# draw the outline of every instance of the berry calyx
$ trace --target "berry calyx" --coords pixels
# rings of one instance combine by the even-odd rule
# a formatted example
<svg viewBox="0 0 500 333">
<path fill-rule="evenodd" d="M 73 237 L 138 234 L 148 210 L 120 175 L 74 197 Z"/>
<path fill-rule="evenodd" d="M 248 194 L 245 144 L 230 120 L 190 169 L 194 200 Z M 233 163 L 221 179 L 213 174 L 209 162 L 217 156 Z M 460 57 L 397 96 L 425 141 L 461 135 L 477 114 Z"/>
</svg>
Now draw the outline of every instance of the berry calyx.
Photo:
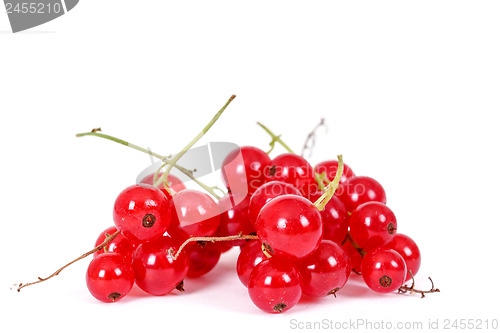
<svg viewBox="0 0 500 333">
<path fill-rule="evenodd" d="M 374 291 L 381 293 L 390 293 L 395 291 L 403 285 L 406 275 L 406 265 L 400 254 L 393 250 L 387 250 L 379 249 L 367 253 L 364 257 L 361 264 L 361 274 L 367 286 Z"/>
</svg>

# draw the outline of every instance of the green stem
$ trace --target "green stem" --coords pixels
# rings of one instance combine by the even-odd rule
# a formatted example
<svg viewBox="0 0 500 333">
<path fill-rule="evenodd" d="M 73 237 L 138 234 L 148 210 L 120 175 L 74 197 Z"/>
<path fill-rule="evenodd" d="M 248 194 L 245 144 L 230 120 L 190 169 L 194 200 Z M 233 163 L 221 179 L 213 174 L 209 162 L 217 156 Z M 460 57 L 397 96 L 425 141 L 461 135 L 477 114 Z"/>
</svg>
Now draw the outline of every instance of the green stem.
<svg viewBox="0 0 500 333">
<path fill-rule="evenodd" d="M 261 123 L 259 122 L 256 123 L 262 128 L 271 136 L 272 140 L 270 143 L 271 148 L 267 153 L 269 154 L 274 148 L 275 143 L 277 142 L 281 144 L 288 152 L 294 154 L 293 150 L 287 145 L 284 142 L 281 138 L 281 135 L 275 135 L 271 130 Z"/>
<path fill-rule="evenodd" d="M 101 133 L 94 131 L 89 132 L 85 133 L 80 133 L 76 135 L 78 137 L 93 136 L 106 139 L 126 146 L 145 153 L 155 157 L 165 162 L 169 161 L 167 157 L 163 155 L 158 154 L 149 150 L 126 141 L 112 136 Z M 216 194 L 214 190 L 217 187 L 211 187 L 203 183 L 194 177 L 192 171 L 185 168 L 177 164 L 173 166 L 186 175 L 206 191 L 218 200 L 220 199 L 220 196 Z M 168 187 L 165 188 L 168 190 Z"/>
<path fill-rule="evenodd" d="M 155 181 L 154 185 L 157 186 L 162 183 L 165 183 L 170 172 L 172 168 L 178 161 L 196 142 L 200 140 L 203 136 L 213 125 L 219 118 L 225 110 L 229 104 L 233 101 L 236 96 L 232 95 L 228 100 L 224 106 L 220 109 L 212 119 L 193 140 L 185 147 L 171 160 L 164 163 L 158 170 L 155 175 L 155 180 L 159 172 L 162 168 L 167 167 L 166 171 L 163 174 L 161 178 Z"/>
<path fill-rule="evenodd" d="M 342 155 L 338 155 L 338 167 L 334 180 L 328 184 L 323 195 L 314 203 L 314 206 L 316 206 L 318 210 L 322 211 L 325 207 L 328 202 L 333 196 L 339 184 L 343 171 L 343 162 Z"/>
<path fill-rule="evenodd" d="M 167 157 L 153 152 L 148 149 L 146 149 L 123 140 L 115 137 L 94 131 L 91 132 L 83 133 L 76 134 L 76 137 L 93 136 L 99 137 L 102 138 L 116 142 L 142 152 L 146 153 L 159 159 L 163 161 L 167 161 Z"/>
</svg>

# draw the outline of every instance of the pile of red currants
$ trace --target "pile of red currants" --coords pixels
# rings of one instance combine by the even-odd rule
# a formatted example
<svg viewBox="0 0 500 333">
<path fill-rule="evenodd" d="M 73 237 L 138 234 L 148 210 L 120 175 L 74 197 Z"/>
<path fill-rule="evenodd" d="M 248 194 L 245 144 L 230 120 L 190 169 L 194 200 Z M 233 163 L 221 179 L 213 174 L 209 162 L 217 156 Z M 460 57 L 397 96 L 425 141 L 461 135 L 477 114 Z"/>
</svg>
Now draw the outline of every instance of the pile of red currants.
<svg viewBox="0 0 500 333">
<path fill-rule="evenodd" d="M 215 267 L 222 253 L 234 247 L 241 249 L 236 265 L 237 276 L 247 288 L 251 299 L 258 308 L 270 313 L 280 313 L 288 310 L 298 303 L 303 294 L 312 297 L 336 296 L 353 272 L 361 275 L 369 288 L 380 293 L 405 292 L 425 294 L 440 291 L 433 286 L 430 291 L 421 291 L 405 285 L 418 271 L 421 259 L 419 249 L 412 239 L 397 232 L 396 216 L 386 205 L 386 194 L 380 183 L 369 177 L 356 176 L 350 167 L 344 164 L 340 154 L 337 160 L 324 161 L 312 167 L 306 159 L 294 153 L 282 140 L 263 125 L 258 123 L 272 138 L 270 152 L 251 146 L 240 147 L 230 152 L 223 161 L 221 171 L 222 180 L 227 190 L 221 198 L 209 187 L 194 178 L 192 172 L 176 163 L 212 126 L 235 96 L 233 95 L 202 131 L 178 154 L 171 159 L 114 137 L 100 133 L 100 128 L 76 136 L 92 135 L 114 141 L 159 158 L 164 164 L 154 173 L 122 191 L 116 199 L 113 212 L 114 226 L 103 231 L 98 237 L 95 248 L 55 272 L 47 278 L 30 283 L 18 285 L 18 291 L 27 286 L 42 282 L 59 274 L 62 269 L 93 253 L 94 257 L 88 268 L 86 278 L 88 289 L 95 298 L 104 302 L 115 302 L 127 295 L 135 283 L 140 289 L 152 295 L 165 295 L 176 289 L 183 291 L 184 278 L 197 278 L 207 273 Z M 181 180 L 170 172 L 174 167 L 186 174 L 207 192 L 187 188 Z M 289 152 L 270 159 L 269 155 L 277 141 Z"/>
<path fill-rule="evenodd" d="M 103 302 L 114 302 L 127 295 L 135 282 L 140 289 L 152 295 L 166 295 L 176 288 L 182 290 L 184 278 L 197 278 L 207 273 L 216 265 L 222 253 L 235 246 L 241 248 L 236 267 L 238 277 L 248 289 L 251 300 L 262 310 L 272 313 L 287 311 L 299 302 L 302 294 L 312 297 L 323 297 L 336 294 L 346 283 L 351 273 L 361 274 L 368 287 L 377 292 L 388 293 L 396 291 L 416 274 L 420 265 L 420 252 L 414 241 L 407 236 L 397 233 L 396 215 L 386 205 L 386 194 L 380 183 L 369 177 L 356 176 L 350 167 L 342 163 L 342 159 L 325 161 L 313 167 L 300 155 L 285 152 L 271 160 L 267 153 L 255 147 L 244 146 L 227 155 L 221 170 L 222 179 L 229 192 L 217 202 L 205 192 L 187 188 L 177 177 L 168 174 L 166 186 L 153 187 L 154 175 L 148 176 L 138 184 L 128 187 L 119 194 L 114 205 L 114 226 L 104 230 L 96 241 L 96 247 L 114 234 L 113 239 L 97 252 L 87 271 L 87 284 L 91 294 Z"/>
</svg>

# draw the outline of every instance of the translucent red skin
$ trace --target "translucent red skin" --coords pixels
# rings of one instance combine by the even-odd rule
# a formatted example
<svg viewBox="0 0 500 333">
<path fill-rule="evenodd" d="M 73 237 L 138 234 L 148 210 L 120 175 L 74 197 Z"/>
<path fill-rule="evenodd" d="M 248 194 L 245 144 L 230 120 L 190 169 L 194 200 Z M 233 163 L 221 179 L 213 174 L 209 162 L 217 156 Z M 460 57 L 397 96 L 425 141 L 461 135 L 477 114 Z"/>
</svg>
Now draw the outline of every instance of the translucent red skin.
<svg viewBox="0 0 500 333">
<path fill-rule="evenodd" d="M 221 250 L 217 243 L 205 242 L 201 244 L 197 242 L 189 248 L 188 254 L 189 258 L 189 262 L 187 274 L 187 277 L 196 278 L 204 275 L 211 271 L 215 267 L 219 260 L 221 255 Z"/>
<path fill-rule="evenodd" d="M 255 192 L 250 198 L 248 209 L 248 217 L 251 224 L 255 225 L 258 215 L 263 206 L 272 199 L 279 196 L 287 194 L 301 195 L 300 191 L 291 185 L 287 183 L 279 181 L 272 181 L 265 184 L 258 188 Z"/>
<path fill-rule="evenodd" d="M 307 255 L 316 249 L 321 240 L 322 234 L 322 223 L 321 216 L 317 208 L 308 200 L 303 197 L 292 195 L 284 195 L 275 198 L 268 202 L 261 210 L 256 222 L 256 228 L 257 234 L 260 240 L 269 244 L 272 249 L 294 257 L 301 258 Z"/>
<path fill-rule="evenodd" d="M 338 161 L 334 160 L 328 160 L 317 164 L 314 168 L 314 171 L 320 174 L 325 172 L 327 179 L 323 181 L 326 186 L 330 182 L 335 178 L 338 167 Z M 344 183 L 350 178 L 354 177 L 355 175 L 351 168 L 347 164 L 343 164 L 343 172 L 339 183 Z"/>
<path fill-rule="evenodd" d="M 349 225 L 349 216 L 345 207 L 341 200 L 334 196 L 333 196 L 326 205 L 324 210 L 320 212 L 323 224 L 323 240 L 330 240 L 336 243 L 341 244 L 344 240 L 347 234 Z M 311 202 L 315 202 L 323 194 L 320 192 L 316 192 L 310 195 Z"/>
<path fill-rule="evenodd" d="M 250 222 L 248 216 L 248 209 L 250 197 L 245 197 L 241 202 L 237 203 L 237 199 L 232 193 L 228 193 L 218 201 L 218 205 L 220 212 L 220 223 L 215 235 L 223 237 L 224 236 L 239 235 L 237 234 L 247 235 L 255 233 L 255 228 Z M 240 246 L 245 245 L 246 240 L 237 240 L 235 241 L 228 241 L 220 242 L 221 249 L 231 248 L 233 246 Z"/>
<path fill-rule="evenodd" d="M 314 252 L 302 259 L 296 262 L 300 274 L 302 279 L 301 284 L 303 294 L 313 297 L 324 297 L 336 292 L 346 284 L 352 270 L 349 257 L 342 248 L 338 244 L 328 240 L 323 240 Z"/>
<path fill-rule="evenodd" d="M 219 214 L 219 209 L 217 203 L 208 195 L 200 191 L 191 189 L 186 189 L 175 194 L 172 199 L 175 210 L 172 215 L 172 219 L 177 226 L 191 236 L 210 236 L 214 234 L 219 226 L 220 221 Z"/>
<path fill-rule="evenodd" d="M 109 303 L 118 301 L 129 293 L 134 283 L 134 272 L 131 263 L 121 255 L 117 253 L 104 253 L 97 256 L 90 262 L 86 275 L 86 281 L 88 289 L 93 296 L 100 301 Z M 115 297 L 109 297 L 112 296 L 116 293 Z M 117 294 L 121 295 L 117 298 Z"/>
<path fill-rule="evenodd" d="M 300 283 L 300 277 L 297 269 L 287 258 L 283 258 L 279 256 L 274 256 L 259 263 L 251 272 L 248 285 L 248 291 L 251 299 L 258 308 L 269 313 L 276 313 L 285 312 L 297 304 L 301 297 L 302 293 Z M 287 305 L 284 307 L 279 305 L 281 304 Z"/>
<path fill-rule="evenodd" d="M 188 265 L 189 261 L 187 252 L 183 250 L 175 261 L 169 253 L 169 249 L 173 249 L 176 254 L 182 240 L 176 240 L 169 236 L 164 236 L 153 241 L 144 243 L 138 246 L 133 258 L 133 265 L 135 277 L 135 281 L 138 287 L 149 294 L 158 296 L 165 295 L 172 291 L 186 276 L 188 269 Z"/>
<path fill-rule="evenodd" d="M 373 178 L 362 176 L 356 176 L 346 180 L 346 181 L 337 188 L 335 194 L 344 204 L 348 212 L 352 212 L 360 205 L 367 202 L 374 201 L 380 202 L 385 204 L 387 201 L 385 191 L 380 183 Z"/>
<path fill-rule="evenodd" d="M 406 264 L 407 268 L 407 274 L 404 282 L 411 280 L 411 275 L 409 274 L 410 270 L 414 276 L 418 273 L 421 263 L 421 254 L 419 249 L 417 245 L 409 236 L 403 234 L 397 233 L 390 242 L 383 246 L 383 249 L 390 249 L 394 250 L 400 254 L 403 258 Z"/>
<path fill-rule="evenodd" d="M 240 280 L 245 287 L 248 287 L 248 283 L 250 278 L 250 274 L 255 266 L 267 258 L 262 250 L 262 244 L 258 239 L 250 241 L 242 248 L 237 260 L 237 273 Z"/>
<path fill-rule="evenodd" d="M 318 191 L 318 186 L 315 177 L 314 171 L 311 165 L 302 157 L 298 155 L 289 153 L 285 153 L 275 157 L 275 158 L 271 160 L 265 171 L 266 182 L 275 181 L 281 181 L 292 185 L 297 189 L 306 197 L 311 193 Z"/>
<path fill-rule="evenodd" d="M 383 204 L 378 202 L 368 202 L 357 207 L 350 217 L 349 221 L 350 233 L 351 237 L 357 244 L 361 248 L 367 250 L 377 248 L 387 244 L 396 235 L 397 221 L 395 216 L 390 208 Z M 391 234 L 389 229 L 390 223 L 394 229 Z"/>
<path fill-rule="evenodd" d="M 133 254 L 137 245 L 119 233 L 106 247 L 106 251 L 112 253 L 116 253 L 120 254 L 125 258 L 131 262 Z M 113 226 L 106 229 L 100 233 L 95 243 L 95 247 L 96 247 L 103 243 L 106 238 L 106 234 L 111 235 L 117 231 L 116 227 Z M 94 253 L 94 257 L 102 253 L 106 253 L 104 248 Z"/>
<path fill-rule="evenodd" d="M 361 264 L 361 270 L 363 279 L 368 287 L 373 290 L 380 293 L 390 293 L 395 291 L 403 285 L 406 274 L 406 265 L 400 254 L 393 250 L 388 250 L 378 249 L 373 251 L 368 252 L 364 257 Z M 390 286 L 383 286 L 380 279 L 387 275 L 392 280 Z"/>
<path fill-rule="evenodd" d="M 116 228 L 127 238 L 134 242 L 139 242 L 148 241 L 162 236 L 171 225 L 172 221 L 171 216 L 171 206 L 168 198 L 158 189 L 151 185 L 143 184 L 129 186 L 118 195 L 114 205 L 113 218 Z M 155 221 L 152 227 L 143 227 L 143 219 L 147 214 L 151 214 L 155 217 Z"/>
<path fill-rule="evenodd" d="M 258 148 L 251 146 L 244 146 L 231 152 L 227 155 L 222 164 L 221 173 L 222 179 L 226 187 L 234 193 L 245 193 L 251 194 L 265 182 L 264 173 L 264 168 L 269 164 L 270 160 L 268 154 Z"/>
</svg>

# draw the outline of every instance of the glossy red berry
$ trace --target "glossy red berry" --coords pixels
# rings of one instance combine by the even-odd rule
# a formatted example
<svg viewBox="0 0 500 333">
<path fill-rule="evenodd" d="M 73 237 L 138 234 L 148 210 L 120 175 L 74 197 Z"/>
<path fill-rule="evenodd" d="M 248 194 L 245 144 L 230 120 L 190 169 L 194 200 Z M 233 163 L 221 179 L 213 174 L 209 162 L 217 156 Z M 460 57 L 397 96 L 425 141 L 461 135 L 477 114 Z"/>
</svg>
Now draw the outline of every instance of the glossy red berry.
<svg viewBox="0 0 500 333">
<path fill-rule="evenodd" d="M 248 208 L 250 197 L 239 198 L 236 194 L 228 193 L 218 201 L 218 204 L 220 212 L 220 224 L 215 234 L 216 236 L 221 237 L 236 235 L 240 234 L 247 235 L 255 233 L 255 228 L 250 222 L 248 216 Z M 246 240 L 237 240 L 235 241 L 228 241 L 220 242 L 221 249 L 230 248 L 233 246 L 240 246 L 245 244 Z M 238 202 L 238 199 L 243 201 Z"/>
<path fill-rule="evenodd" d="M 298 155 L 289 153 L 279 155 L 271 160 L 265 171 L 267 181 L 281 181 L 292 185 L 301 192 L 301 194 L 307 197 L 309 194 L 318 190 L 318 186 L 315 177 L 314 171 L 311 165 L 302 157 Z"/>
<path fill-rule="evenodd" d="M 165 295 L 172 291 L 186 276 L 189 262 L 187 252 L 183 250 L 175 261 L 173 255 L 177 252 L 183 240 L 182 239 L 176 240 L 169 236 L 164 236 L 149 242 L 144 243 L 137 247 L 133 260 L 133 265 L 135 276 L 137 286 L 147 293 L 158 296 Z"/>
<path fill-rule="evenodd" d="M 341 200 L 334 196 L 328 201 L 325 207 L 320 213 L 322 218 L 323 226 L 323 239 L 332 241 L 339 244 L 343 242 L 348 231 L 349 223 L 349 216 L 345 207 Z M 310 195 L 311 202 L 314 202 L 321 197 L 322 193 L 321 192 L 317 192 Z"/>
<path fill-rule="evenodd" d="M 264 173 L 264 168 L 269 164 L 270 160 L 269 156 L 265 152 L 258 148 L 250 146 L 244 146 L 229 153 L 222 164 L 221 172 L 223 181 L 226 187 L 234 193 L 251 194 L 265 182 Z"/>
<path fill-rule="evenodd" d="M 256 231 L 261 241 L 267 243 L 273 250 L 281 252 L 294 257 L 301 258 L 309 254 L 316 249 L 321 240 L 322 234 L 322 223 L 321 216 L 317 208 L 308 200 L 303 197 L 292 195 L 284 195 L 275 198 L 268 202 L 261 210 L 256 222 Z"/>
<path fill-rule="evenodd" d="M 325 173 L 327 178 L 323 180 L 325 186 L 329 184 L 335 178 L 338 167 L 338 161 L 334 160 L 328 160 L 320 163 L 315 166 L 314 169 L 315 172 L 320 174 Z M 343 163 L 343 172 L 339 183 L 344 183 L 350 178 L 354 177 L 355 175 L 351 168 L 347 165 Z"/>
<path fill-rule="evenodd" d="M 355 211 L 352 214 L 349 222 L 351 238 L 356 242 L 359 247 L 366 250 L 380 247 L 388 243 L 396 235 L 397 227 L 397 223 L 396 218 L 391 209 L 384 204 L 377 202 L 368 202 L 357 207 Z"/>
<path fill-rule="evenodd" d="M 196 278 L 204 275 L 209 272 L 215 267 L 219 260 L 221 255 L 221 250 L 217 243 L 205 242 L 197 242 L 192 246 L 190 247 L 188 252 L 189 260 L 189 265 L 187 275 L 187 277 Z"/>
<path fill-rule="evenodd" d="M 131 263 L 133 253 L 134 253 L 136 247 L 135 243 L 134 243 L 119 233 L 106 247 L 94 253 L 94 257 L 102 253 L 109 252 L 121 254 L 125 258 L 127 258 Z M 96 247 L 103 243 L 106 239 L 107 235 L 111 235 L 117 232 L 116 227 L 112 226 L 101 232 L 97 239 L 95 243 L 95 247 Z"/>
<path fill-rule="evenodd" d="M 348 279 L 351 272 L 350 258 L 339 245 L 331 241 L 323 240 L 315 251 L 297 262 L 298 269 L 302 278 L 302 292 L 306 295 L 313 297 L 323 297 L 334 294 L 344 286 Z"/>
<path fill-rule="evenodd" d="M 139 184 L 130 186 L 121 192 L 117 198 L 114 205 L 113 217 L 115 225 L 121 232 L 124 236 L 134 242 L 139 242 L 151 240 L 162 236 L 171 225 L 171 218 L 170 203 L 166 196 L 158 189 L 150 185 L 144 184 Z"/>
<path fill-rule="evenodd" d="M 357 176 L 348 179 L 338 187 L 335 193 L 344 204 L 346 207 L 347 211 L 351 213 L 360 205 L 367 202 L 374 201 L 380 202 L 385 204 L 387 201 L 385 192 L 381 184 L 374 179 L 369 177 Z"/>
<path fill-rule="evenodd" d="M 369 288 L 380 293 L 387 293 L 394 292 L 404 284 L 406 273 L 406 265 L 400 254 L 393 250 L 385 250 L 379 249 L 367 253 L 364 257 L 361 264 L 362 277 Z"/>
<path fill-rule="evenodd" d="M 255 225 L 256 220 L 259 213 L 263 206 L 272 199 L 285 194 L 291 194 L 301 196 L 301 192 L 291 185 L 284 182 L 276 181 L 271 181 L 259 187 L 251 197 L 248 208 L 248 217 L 251 224 Z"/>
<path fill-rule="evenodd" d="M 300 277 L 297 269 L 286 257 L 274 256 L 263 261 L 256 266 L 251 273 L 248 286 L 249 295 L 254 304 L 262 310 L 271 313 L 281 313 L 288 310 L 297 304 L 300 299 L 301 295 Z"/>
<path fill-rule="evenodd" d="M 128 294 L 134 283 L 134 272 L 131 263 L 121 255 L 117 253 L 102 253 L 94 258 L 89 265 L 86 275 L 86 280 L 88 289 L 95 298 L 103 302 L 114 302 L 119 300 Z"/>
<path fill-rule="evenodd" d="M 421 254 L 419 249 L 417 245 L 410 237 L 403 234 L 397 233 L 392 240 L 383 247 L 383 249 L 391 249 L 399 253 L 403 258 L 406 264 L 407 268 L 407 273 L 405 281 L 411 280 L 410 270 L 414 276 L 418 273 L 421 263 Z"/>
<path fill-rule="evenodd" d="M 214 234 L 219 226 L 220 221 L 219 214 L 219 209 L 217 203 L 208 195 L 197 190 L 187 189 L 176 193 L 173 197 L 173 201 L 176 213 L 172 214 L 173 219 L 179 227 L 191 236 L 210 236 Z"/>
<path fill-rule="evenodd" d="M 249 279 L 252 271 L 254 267 L 267 258 L 262 249 L 262 243 L 258 240 L 251 240 L 242 248 L 237 260 L 237 273 L 240 280 L 246 288 L 248 285 Z"/>
</svg>

